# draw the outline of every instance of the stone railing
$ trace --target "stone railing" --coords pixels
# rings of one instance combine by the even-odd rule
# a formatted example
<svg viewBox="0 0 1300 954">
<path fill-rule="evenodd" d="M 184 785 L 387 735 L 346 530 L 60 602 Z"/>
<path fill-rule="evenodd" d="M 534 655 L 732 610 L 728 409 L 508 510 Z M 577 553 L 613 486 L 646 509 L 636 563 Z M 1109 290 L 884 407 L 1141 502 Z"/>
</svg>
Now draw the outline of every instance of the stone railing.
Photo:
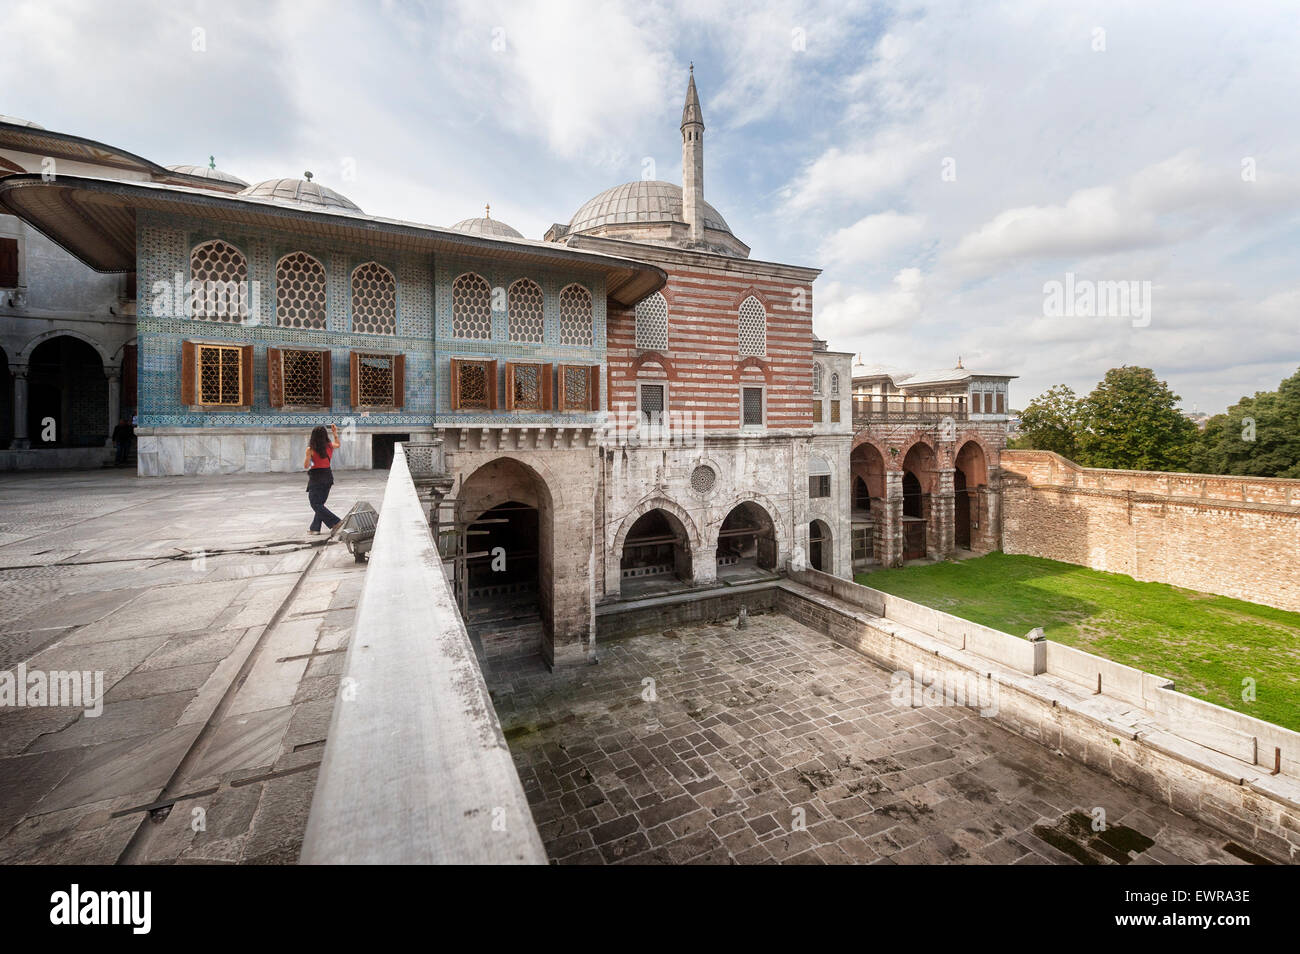
<svg viewBox="0 0 1300 954">
<path fill-rule="evenodd" d="M 403 450 L 394 456 L 309 818 L 301 856 L 302 864 L 546 863 L 545 853 L 467 633 L 448 586 Z"/>
</svg>

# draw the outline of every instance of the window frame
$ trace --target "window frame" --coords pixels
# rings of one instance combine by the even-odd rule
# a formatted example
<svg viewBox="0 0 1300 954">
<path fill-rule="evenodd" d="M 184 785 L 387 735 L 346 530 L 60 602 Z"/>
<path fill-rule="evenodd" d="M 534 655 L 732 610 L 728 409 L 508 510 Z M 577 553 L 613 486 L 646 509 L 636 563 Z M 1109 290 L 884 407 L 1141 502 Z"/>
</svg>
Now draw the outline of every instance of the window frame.
<svg viewBox="0 0 1300 954">
<path fill-rule="evenodd" d="M 569 363 L 556 364 L 555 400 L 556 410 L 563 412 L 599 412 L 601 408 L 600 366 Z M 585 407 L 570 407 L 567 402 L 567 390 L 565 386 L 565 378 L 567 369 L 584 370 L 587 376 L 587 401 Z"/>
<path fill-rule="evenodd" d="M 451 410 L 484 413 L 495 412 L 499 407 L 498 392 L 498 359 L 479 357 L 450 358 L 449 369 L 449 406 Z M 486 365 L 486 407 L 472 406 L 466 407 L 461 403 L 460 386 L 460 374 L 463 366 L 470 365 Z"/>
<path fill-rule="evenodd" d="M 228 341 L 187 340 L 182 342 L 181 363 L 181 403 L 187 407 L 201 411 L 213 409 L 230 410 L 249 410 L 253 404 L 253 344 L 232 343 Z M 240 355 L 237 388 L 239 399 L 237 403 L 204 403 L 201 380 L 204 349 L 234 351 Z"/>
<path fill-rule="evenodd" d="M 649 427 L 662 426 L 667 419 L 669 403 L 669 383 L 665 380 L 657 379 L 637 380 L 636 387 L 637 421 L 638 427 Z M 645 387 L 656 387 L 660 389 L 662 397 L 662 404 L 659 412 L 660 416 L 659 421 L 646 420 L 643 408 L 642 392 Z"/>
<path fill-rule="evenodd" d="M 268 347 L 266 352 L 267 372 L 268 402 L 272 408 L 293 410 L 304 409 L 319 410 L 333 408 L 332 387 L 332 353 L 328 348 L 305 347 Z M 319 402 L 306 404 L 291 404 L 286 400 L 284 388 L 284 356 L 285 352 L 313 353 L 318 355 L 321 365 Z"/>
<path fill-rule="evenodd" d="M 748 384 L 742 383 L 739 387 L 739 424 L 741 429 L 745 431 L 762 431 L 767 429 L 768 414 L 766 404 L 767 392 L 767 384 Z M 745 391 L 750 389 L 760 391 L 760 409 L 761 421 L 757 424 L 746 424 L 745 419 Z"/>
<path fill-rule="evenodd" d="M 505 402 L 506 410 L 527 413 L 540 413 L 553 409 L 553 386 L 554 368 L 551 363 L 524 361 L 519 362 L 507 362 L 505 366 Z M 539 369 L 539 406 L 535 408 L 517 406 L 515 399 L 514 378 L 515 369 L 522 366 L 535 367 Z"/>
<path fill-rule="evenodd" d="M 404 405 L 404 395 L 405 377 L 404 370 L 405 354 L 400 353 L 363 349 L 349 352 L 349 395 L 352 408 L 360 410 L 400 410 Z M 361 403 L 360 364 L 363 357 L 385 357 L 390 359 L 393 403 L 388 404 L 369 404 Z"/>
</svg>

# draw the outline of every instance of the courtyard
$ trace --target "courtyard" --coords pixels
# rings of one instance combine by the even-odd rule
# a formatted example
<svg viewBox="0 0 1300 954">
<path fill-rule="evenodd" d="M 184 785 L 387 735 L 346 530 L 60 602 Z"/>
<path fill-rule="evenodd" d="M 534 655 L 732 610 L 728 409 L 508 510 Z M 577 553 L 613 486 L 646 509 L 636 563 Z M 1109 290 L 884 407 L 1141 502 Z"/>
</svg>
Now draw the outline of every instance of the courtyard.
<svg viewBox="0 0 1300 954">
<path fill-rule="evenodd" d="M 297 858 L 364 571 L 338 543 L 306 534 L 310 515 L 301 474 L 152 478 L 112 471 L 0 474 L 0 670 L 103 672 L 103 712 L 88 716 L 81 707 L 0 707 L 0 863 L 110 863 L 118 862 L 293 863 Z M 386 471 L 340 472 L 329 505 L 342 516 L 357 499 L 380 505 Z"/>
<path fill-rule="evenodd" d="M 539 661 L 493 661 L 486 678 L 537 823 L 551 861 L 568 864 L 793 863 L 1147 864 L 1240 863 L 1253 857 L 1222 835 L 1046 748 L 1007 732 L 967 707 L 898 707 L 890 701 L 891 674 L 783 615 L 752 616 L 743 631 L 731 620 L 658 631 L 603 644 L 597 666 L 549 674 Z M 1093 830 L 1101 810 L 1106 830 Z"/>
<path fill-rule="evenodd" d="M 1048 638 L 1118 662 L 1172 678 L 1180 691 L 1294 730 L 1300 730 L 1300 613 L 1091 569 L 1031 556 L 994 553 L 964 560 L 858 574 L 859 583 L 1019 636 L 1041 625 Z M 1254 698 L 1243 697 L 1243 679 L 1254 679 Z"/>
</svg>

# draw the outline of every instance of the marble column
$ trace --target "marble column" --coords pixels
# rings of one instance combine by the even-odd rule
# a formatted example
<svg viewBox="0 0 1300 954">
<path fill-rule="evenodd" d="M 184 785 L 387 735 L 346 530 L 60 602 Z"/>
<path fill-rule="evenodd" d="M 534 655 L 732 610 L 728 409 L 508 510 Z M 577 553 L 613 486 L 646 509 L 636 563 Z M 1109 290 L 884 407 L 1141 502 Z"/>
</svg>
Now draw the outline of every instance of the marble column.
<svg viewBox="0 0 1300 954">
<path fill-rule="evenodd" d="M 110 447 L 114 446 L 112 434 L 119 421 L 121 398 L 121 376 L 122 372 L 120 366 L 110 366 L 105 368 L 105 374 L 108 380 L 108 436 L 105 446 Z"/>
<path fill-rule="evenodd" d="M 28 431 L 28 382 L 29 366 L 25 365 L 10 365 L 13 378 L 13 435 L 12 448 L 17 449 L 26 449 L 30 447 Z"/>
<path fill-rule="evenodd" d="M 932 549 L 931 556 L 937 559 L 946 559 L 951 557 L 955 549 L 955 509 L 954 468 L 940 468 L 937 472 L 938 477 L 936 490 L 931 497 L 931 535 L 927 543 Z"/>
<path fill-rule="evenodd" d="M 880 557 L 882 565 L 886 567 L 894 567 L 902 565 L 903 529 L 902 525 L 903 507 L 903 474 L 901 470 L 888 470 L 885 474 L 886 495 L 881 513 L 877 515 L 877 531 L 880 535 Z"/>
</svg>

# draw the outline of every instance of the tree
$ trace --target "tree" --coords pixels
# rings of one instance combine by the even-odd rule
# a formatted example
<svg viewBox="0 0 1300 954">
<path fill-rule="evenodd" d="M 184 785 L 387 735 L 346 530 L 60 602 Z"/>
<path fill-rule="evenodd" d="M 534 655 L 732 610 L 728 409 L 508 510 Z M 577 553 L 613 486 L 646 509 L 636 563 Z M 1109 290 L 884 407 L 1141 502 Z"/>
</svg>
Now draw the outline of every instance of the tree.
<svg viewBox="0 0 1300 954">
<path fill-rule="evenodd" d="M 1281 383 L 1277 392 L 1261 391 L 1250 397 L 1244 397 L 1225 412 L 1210 419 L 1200 436 L 1192 453 L 1191 464 L 1199 472 L 1248 476 L 1268 476 L 1300 478 L 1300 369 Z"/>
<path fill-rule="evenodd" d="M 1080 403 L 1073 390 L 1063 383 L 1052 387 L 1031 401 L 1022 412 L 1020 419 L 1021 436 L 1008 444 L 1016 448 L 1052 451 L 1072 460 L 1078 460 L 1079 448 L 1078 442 L 1081 412 Z"/>
<path fill-rule="evenodd" d="M 1142 470 L 1178 470 L 1188 467 L 1199 430 L 1178 410 L 1179 397 L 1148 368 L 1124 366 L 1109 370 L 1095 389 L 1082 403 L 1081 463 L 1093 467 Z"/>
</svg>

